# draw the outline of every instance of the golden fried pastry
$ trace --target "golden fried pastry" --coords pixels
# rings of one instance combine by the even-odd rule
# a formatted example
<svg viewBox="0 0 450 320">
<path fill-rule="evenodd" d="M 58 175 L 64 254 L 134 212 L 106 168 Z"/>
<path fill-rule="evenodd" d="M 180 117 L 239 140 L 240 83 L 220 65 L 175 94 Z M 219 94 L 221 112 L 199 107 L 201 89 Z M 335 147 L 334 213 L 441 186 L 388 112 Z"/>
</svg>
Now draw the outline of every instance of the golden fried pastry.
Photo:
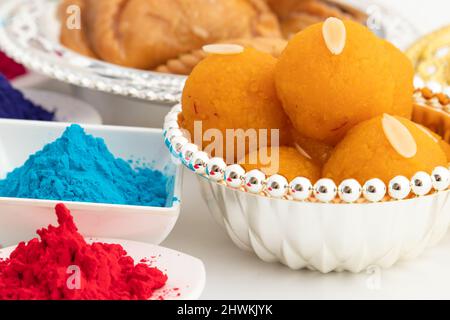
<svg viewBox="0 0 450 320">
<path fill-rule="evenodd" d="M 156 68 L 155 71 L 166 73 L 169 73 L 185 75 L 189 75 L 197 64 L 208 55 L 201 49 L 198 49 L 181 55 L 174 59 L 169 60 L 164 64 Z M 272 38 L 256 37 L 254 38 L 249 38 L 226 40 L 221 41 L 217 43 L 228 43 L 237 44 L 246 47 L 250 47 L 262 52 L 268 53 L 277 58 L 280 56 L 287 44 L 286 40 L 279 38 Z"/>
<path fill-rule="evenodd" d="M 313 15 L 308 13 L 300 12 L 293 16 L 280 22 L 280 26 L 283 36 L 288 39 L 292 38 L 296 33 L 304 29 L 313 24 L 318 23 L 324 20 L 320 17 Z"/>
<path fill-rule="evenodd" d="M 362 184 L 373 178 L 380 178 L 386 183 L 396 176 L 401 175 L 411 178 L 416 173 L 420 171 L 431 173 L 436 166 L 447 166 L 447 157 L 439 145 L 433 138 L 414 123 L 404 118 L 382 115 L 361 123 L 350 130 L 345 137 L 338 145 L 329 160 L 324 167 L 322 172 L 324 177 L 331 178 L 338 183 L 346 179 L 352 178 L 357 180 Z"/>
<path fill-rule="evenodd" d="M 239 162 L 247 172 L 254 169 L 259 169 L 268 176 L 276 174 L 282 175 L 290 181 L 298 177 L 304 177 L 310 179 L 313 183 L 320 179 L 321 170 L 319 166 L 303 155 L 295 148 L 291 147 L 275 147 L 271 148 L 262 148 L 248 154 Z"/>
<path fill-rule="evenodd" d="M 351 19 L 363 24 L 367 21 L 367 15 L 360 11 L 350 6 L 339 2 L 323 0 L 267 0 L 270 7 L 277 15 L 279 19 L 283 35 L 289 39 L 298 32 L 313 24 L 321 22 L 330 17 L 334 17 L 342 19 Z"/>
<path fill-rule="evenodd" d="M 194 126 L 196 121 L 201 121 L 202 130 L 204 134 L 211 129 L 219 130 L 224 138 L 223 148 L 228 144 L 235 147 L 236 154 L 231 154 L 233 147 L 227 155 L 225 150 L 215 150 L 212 154 L 218 156 L 226 156 L 228 163 L 240 158 L 247 153 L 265 145 L 271 145 L 270 129 L 280 129 L 282 137 L 288 130 L 288 119 L 284 112 L 276 95 L 274 80 L 274 71 L 277 60 L 269 54 L 263 53 L 251 48 L 242 49 L 242 52 L 233 54 L 211 54 L 197 65 L 187 80 L 182 97 L 182 105 L 183 109 L 180 124 L 182 128 L 187 129 L 194 137 Z M 260 136 L 258 129 L 267 129 L 269 135 L 268 142 L 258 139 L 258 145 L 250 149 L 247 143 L 245 150 L 241 144 L 241 151 L 237 150 L 236 140 L 227 138 L 227 129 L 256 129 L 256 137 Z M 211 142 L 203 140 L 203 148 Z"/>
<path fill-rule="evenodd" d="M 290 40 L 287 47 L 279 59 L 275 74 L 278 95 L 286 112 L 289 116 L 295 129 L 306 137 L 334 145 L 341 140 L 347 131 L 360 122 L 381 114 L 386 113 L 410 118 L 412 113 L 413 67 L 407 58 L 393 46 L 387 45 L 364 26 L 352 21 L 343 21 L 330 17 L 325 23 L 316 24 L 299 33 Z"/>
<path fill-rule="evenodd" d="M 86 28 L 85 9 L 85 0 L 64 0 L 59 7 L 59 16 L 62 24 L 60 37 L 60 41 L 68 48 L 88 57 L 97 58 L 96 54 L 91 50 L 90 45 L 85 32 Z M 69 19 L 80 19 L 80 22 L 73 21 L 69 21 Z M 75 25 L 71 25 L 71 22 L 75 24 L 79 23 L 80 29 Z M 72 11 L 75 8 L 79 8 L 79 12 Z"/>
<path fill-rule="evenodd" d="M 435 81 L 449 85 L 450 85 L 450 25 L 448 25 L 423 37 L 419 40 L 406 51 L 407 56 L 412 60 L 419 76 L 425 81 Z"/>
<path fill-rule="evenodd" d="M 262 0 L 175 0 L 171 1 L 149 0 L 84 0 L 84 14 L 86 21 L 86 26 L 83 30 L 93 52 L 102 59 L 109 62 L 124 66 L 142 69 L 152 69 L 180 55 L 202 47 L 202 45 L 216 42 L 223 39 L 238 38 L 246 38 L 261 36 L 275 37 L 280 36 L 279 24 L 276 18 Z M 65 37 L 61 39 L 63 44 L 72 43 Z"/>
</svg>

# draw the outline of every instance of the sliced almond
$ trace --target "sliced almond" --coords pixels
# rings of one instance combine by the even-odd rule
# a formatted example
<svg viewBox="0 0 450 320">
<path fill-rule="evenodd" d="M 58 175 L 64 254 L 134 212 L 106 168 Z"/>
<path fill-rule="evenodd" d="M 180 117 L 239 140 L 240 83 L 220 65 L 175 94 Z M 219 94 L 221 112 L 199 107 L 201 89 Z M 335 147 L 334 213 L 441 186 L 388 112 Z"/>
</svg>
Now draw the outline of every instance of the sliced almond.
<svg viewBox="0 0 450 320">
<path fill-rule="evenodd" d="M 296 143 L 295 146 L 295 147 L 299 153 L 305 157 L 306 158 L 310 160 L 312 160 L 312 158 L 300 145 Z"/>
<path fill-rule="evenodd" d="M 192 26 L 192 30 L 194 34 L 202 38 L 203 39 L 208 39 L 209 35 L 210 36 L 209 32 L 205 29 L 201 27 L 197 26 Z"/>
<path fill-rule="evenodd" d="M 417 152 L 417 145 L 415 140 L 408 128 L 403 125 L 399 120 L 394 117 L 384 113 L 382 121 L 382 126 L 386 137 L 392 146 L 397 152 L 399 154 L 405 158 L 411 158 L 415 156 Z"/>
<path fill-rule="evenodd" d="M 342 53 L 345 47 L 346 43 L 346 28 L 342 20 L 337 18 L 331 17 L 326 19 L 324 23 L 323 22 L 322 32 L 325 43 L 330 52 L 334 55 L 338 55 Z"/>
<path fill-rule="evenodd" d="M 210 44 L 212 45 L 207 45 L 203 46 L 203 50 L 205 53 L 212 54 L 228 55 L 239 54 L 243 52 L 244 51 L 244 47 L 240 45 L 232 44 Z"/>
</svg>

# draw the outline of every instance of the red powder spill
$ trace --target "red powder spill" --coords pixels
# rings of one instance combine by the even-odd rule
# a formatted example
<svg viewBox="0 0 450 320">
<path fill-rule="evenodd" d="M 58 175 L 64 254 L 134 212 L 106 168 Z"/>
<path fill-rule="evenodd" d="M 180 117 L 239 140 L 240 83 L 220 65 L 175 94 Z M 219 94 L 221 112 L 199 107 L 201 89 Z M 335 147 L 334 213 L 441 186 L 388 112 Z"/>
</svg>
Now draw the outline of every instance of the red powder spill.
<svg viewBox="0 0 450 320">
<path fill-rule="evenodd" d="M 156 268 L 152 268 L 141 262 L 135 266 L 133 260 L 120 245 L 99 243 L 87 244 L 77 229 L 69 210 L 62 204 L 57 204 L 56 209 L 59 227 L 50 226 L 37 232 L 40 237 L 32 240 L 27 244 L 23 242 L 12 252 L 9 259 L 0 261 L 0 300 L 8 299 L 13 300 L 127 300 L 146 300 L 152 297 L 155 290 L 163 287 L 167 281 L 167 276 Z"/>
<path fill-rule="evenodd" d="M 12 80 L 27 73 L 27 70 L 21 65 L 17 63 L 13 60 L 0 51 L 0 73 L 4 74 L 4 75 L 8 80 Z"/>
</svg>

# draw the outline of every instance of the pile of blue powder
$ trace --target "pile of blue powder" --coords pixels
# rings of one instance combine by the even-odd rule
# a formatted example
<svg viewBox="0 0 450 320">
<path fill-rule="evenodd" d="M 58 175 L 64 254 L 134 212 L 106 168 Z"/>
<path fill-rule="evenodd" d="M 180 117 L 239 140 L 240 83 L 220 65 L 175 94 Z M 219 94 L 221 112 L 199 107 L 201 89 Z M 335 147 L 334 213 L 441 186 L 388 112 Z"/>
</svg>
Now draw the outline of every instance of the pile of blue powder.
<svg viewBox="0 0 450 320">
<path fill-rule="evenodd" d="M 16 119 L 35 120 L 50 121 L 54 120 L 55 114 L 46 110 L 40 106 L 35 104 L 24 97 L 22 93 L 11 86 L 8 80 L 0 73 L 0 118 Z"/>
<path fill-rule="evenodd" d="M 164 207 L 168 198 L 167 189 L 168 178 L 160 172 L 146 168 L 132 168 L 129 162 L 122 159 L 114 157 L 105 144 L 103 139 L 94 137 L 85 133 L 84 129 L 78 125 L 72 125 L 67 128 L 62 136 L 52 143 L 48 144 L 40 151 L 29 157 L 25 164 L 7 175 L 6 180 L 0 180 L 0 197 L 26 198 L 114 204 Z"/>
</svg>

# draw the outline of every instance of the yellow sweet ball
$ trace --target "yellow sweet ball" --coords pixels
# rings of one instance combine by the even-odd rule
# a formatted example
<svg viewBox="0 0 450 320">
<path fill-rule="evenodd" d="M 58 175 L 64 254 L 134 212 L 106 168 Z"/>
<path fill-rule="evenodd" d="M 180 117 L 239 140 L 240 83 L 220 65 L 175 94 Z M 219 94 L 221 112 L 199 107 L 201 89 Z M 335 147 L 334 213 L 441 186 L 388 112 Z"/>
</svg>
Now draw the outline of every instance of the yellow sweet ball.
<svg viewBox="0 0 450 320">
<path fill-rule="evenodd" d="M 448 162 L 450 163 L 450 144 L 443 140 L 441 140 L 440 139 L 439 144 L 446 155 L 447 157 Z"/>
<path fill-rule="evenodd" d="M 445 141 L 440 135 L 427 128 L 426 127 L 419 124 L 416 125 L 426 133 L 430 135 L 435 142 L 439 145 L 446 155 L 447 157 L 448 162 L 450 162 L 450 144 Z"/>
<path fill-rule="evenodd" d="M 334 148 L 334 147 L 321 141 L 316 140 L 308 138 L 301 134 L 292 127 L 290 133 L 290 146 L 296 147 L 300 152 L 306 156 L 322 166 L 326 163 L 330 156 Z"/>
<path fill-rule="evenodd" d="M 410 111 L 409 106 L 414 106 L 413 92 L 414 94 L 414 85 L 413 81 L 415 72 L 414 67 L 410 59 L 405 54 L 392 44 L 385 40 L 380 40 L 382 41 L 390 56 L 391 67 L 396 85 L 394 92 L 394 108 L 390 111 L 385 111 L 388 113 L 404 117 L 411 119 L 412 111 Z"/>
<path fill-rule="evenodd" d="M 337 183 L 350 178 L 356 179 L 362 184 L 373 178 L 379 178 L 387 184 L 394 177 L 400 175 L 410 178 L 416 173 L 420 171 L 431 173 L 436 166 L 446 166 L 447 158 L 444 152 L 432 137 L 413 122 L 404 118 L 390 116 L 385 114 L 360 123 L 349 131 L 345 137 L 336 147 L 330 158 L 323 168 L 322 175 L 333 180 Z"/>
<path fill-rule="evenodd" d="M 280 129 L 281 140 L 287 138 L 288 119 L 277 97 L 274 82 L 274 72 L 277 60 L 270 55 L 251 48 L 242 49 L 242 52 L 209 54 L 209 56 L 197 65 L 187 80 L 182 97 L 182 111 L 180 125 L 194 136 L 194 123 L 200 120 L 203 133 L 210 129 L 218 129 L 223 135 L 223 146 L 228 143 L 232 145 L 238 141 L 227 141 L 226 134 L 226 129 L 256 129 L 259 137 L 259 129 L 268 129 L 267 145 L 262 140 L 258 140 L 258 146 L 271 145 L 271 129 Z M 226 149 L 213 155 L 226 157 Z M 220 50 L 220 45 L 213 50 Z M 204 141 L 203 147 L 209 143 Z M 247 147 L 246 152 L 251 151 Z"/>
<path fill-rule="evenodd" d="M 297 130 L 307 137 L 335 145 L 340 141 L 348 130 L 358 123 L 384 113 L 397 115 L 410 119 L 412 114 L 413 66 L 406 56 L 393 46 L 378 38 L 367 28 L 355 22 L 330 18 L 323 23 L 312 25 L 293 37 L 279 59 L 275 72 L 275 81 L 278 95 L 286 112 Z"/>
<path fill-rule="evenodd" d="M 248 171 L 255 169 L 259 169 L 268 176 L 279 174 L 285 177 L 290 181 L 298 177 L 304 177 L 310 179 L 314 183 L 320 179 L 321 169 L 319 165 L 306 157 L 294 147 L 276 147 L 262 148 L 246 155 L 245 158 L 240 160 L 239 163 Z"/>
</svg>

